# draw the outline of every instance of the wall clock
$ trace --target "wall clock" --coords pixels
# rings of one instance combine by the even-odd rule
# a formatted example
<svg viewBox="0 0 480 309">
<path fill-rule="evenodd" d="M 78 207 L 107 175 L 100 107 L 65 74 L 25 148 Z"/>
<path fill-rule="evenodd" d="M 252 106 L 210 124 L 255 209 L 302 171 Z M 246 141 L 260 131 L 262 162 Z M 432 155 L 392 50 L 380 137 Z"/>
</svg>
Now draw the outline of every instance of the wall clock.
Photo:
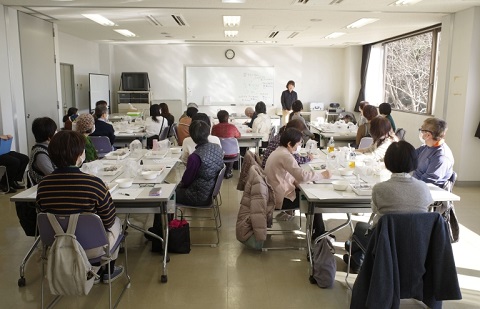
<svg viewBox="0 0 480 309">
<path fill-rule="evenodd" d="M 230 60 L 234 58 L 235 56 L 235 52 L 231 49 L 227 49 L 225 52 L 225 57 Z"/>
</svg>

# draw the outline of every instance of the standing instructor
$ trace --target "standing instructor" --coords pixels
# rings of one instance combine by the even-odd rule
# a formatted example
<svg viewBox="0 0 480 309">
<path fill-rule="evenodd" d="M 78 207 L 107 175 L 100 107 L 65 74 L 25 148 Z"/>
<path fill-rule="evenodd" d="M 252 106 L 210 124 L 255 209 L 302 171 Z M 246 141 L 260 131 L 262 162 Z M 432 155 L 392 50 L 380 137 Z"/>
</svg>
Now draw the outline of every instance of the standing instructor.
<svg viewBox="0 0 480 309">
<path fill-rule="evenodd" d="M 284 126 L 287 123 L 289 119 L 289 115 L 291 111 L 293 102 L 297 101 L 297 94 L 294 90 L 295 86 L 295 82 L 293 80 L 289 80 L 286 86 L 287 90 L 283 91 L 281 96 L 282 112 L 282 121 Z"/>
</svg>

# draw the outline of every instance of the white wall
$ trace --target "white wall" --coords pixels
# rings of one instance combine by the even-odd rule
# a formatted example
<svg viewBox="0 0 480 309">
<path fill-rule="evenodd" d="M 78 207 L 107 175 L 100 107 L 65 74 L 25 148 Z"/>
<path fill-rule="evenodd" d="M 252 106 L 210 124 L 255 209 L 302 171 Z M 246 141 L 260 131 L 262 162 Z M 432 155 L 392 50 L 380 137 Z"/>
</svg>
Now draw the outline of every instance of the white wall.
<svg viewBox="0 0 480 309">
<path fill-rule="evenodd" d="M 274 100 L 277 108 L 281 108 L 280 97 L 288 80 L 294 80 L 299 98 L 305 104 L 305 110 L 308 110 L 308 102 L 345 102 L 344 91 L 345 74 L 344 69 L 345 62 L 343 49 L 295 48 L 252 46 L 233 47 L 237 56 L 232 60 L 225 59 L 224 53 L 227 47 L 217 46 L 180 46 L 158 45 L 116 45 L 114 49 L 114 69 L 113 82 L 115 91 L 119 86 L 121 72 L 148 72 L 154 99 L 180 99 L 185 103 L 186 98 L 185 83 L 185 66 L 193 65 L 202 66 L 274 66 L 275 70 Z M 232 108 L 232 112 L 243 112 L 244 106 L 236 109 Z"/>
<path fill-rule="evenodd" d="M 99 44 L 74 37 L 70 35 L 60 32 L 59 35 L 59 57 L 61 63 L 71 64 L 74 66 L 75 96 L 77 106 L 82 113 L 89 111 L 89 73 L 108 74 L 111 72 L 100 72 L 100 49 Z M 102 48 L 102 55 L 108 56 L 108 52 L 103 49 Z M 105 61 L 103 63 L 109 63 Z"/>
</svg>

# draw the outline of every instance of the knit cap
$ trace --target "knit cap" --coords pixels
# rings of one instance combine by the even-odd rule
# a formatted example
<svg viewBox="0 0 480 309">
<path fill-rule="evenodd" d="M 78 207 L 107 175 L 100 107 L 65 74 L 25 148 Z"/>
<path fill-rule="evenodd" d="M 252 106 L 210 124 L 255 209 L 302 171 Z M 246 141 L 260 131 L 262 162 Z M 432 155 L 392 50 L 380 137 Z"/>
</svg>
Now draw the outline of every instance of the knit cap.
<svg viewBox="0 0 480 309">
<path fill-rule="evenodd" d="M 92 115 L 90 114 L 82 114 L 77 117 L 77 118 L 75 122 L 75 130 L 78 132 L 82 133 L 82 134 L 92 130 L 94 126 L 95 121 Z"/>
</svg>

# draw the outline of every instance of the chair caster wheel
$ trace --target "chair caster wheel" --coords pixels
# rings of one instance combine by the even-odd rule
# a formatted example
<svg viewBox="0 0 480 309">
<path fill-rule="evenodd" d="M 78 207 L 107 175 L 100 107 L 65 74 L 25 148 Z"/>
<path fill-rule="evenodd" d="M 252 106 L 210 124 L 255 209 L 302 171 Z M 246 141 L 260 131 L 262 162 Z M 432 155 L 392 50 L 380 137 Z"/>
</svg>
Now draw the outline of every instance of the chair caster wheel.
<svg viewBox="0 0 480 309">
<path fill-rule="evenodd" d="M 18 286 L 20 287 L 24 287 L 26 284 L 26 280 L 23 276 L 22 278 L 19 278 L 18 281 Z"/>
<path fill-rule="evenodd" d="M 313 276 L 310 276 L 309 278 L 309 282 L 312 284 L 316 284 L 317 283 Z"/>
<path fill-rule="evenodd" d="M 168 279 L 167 275 L 161 275 L 161 281 L 162 283 L 166 283 L 168 280 Z"/>
</svg>

